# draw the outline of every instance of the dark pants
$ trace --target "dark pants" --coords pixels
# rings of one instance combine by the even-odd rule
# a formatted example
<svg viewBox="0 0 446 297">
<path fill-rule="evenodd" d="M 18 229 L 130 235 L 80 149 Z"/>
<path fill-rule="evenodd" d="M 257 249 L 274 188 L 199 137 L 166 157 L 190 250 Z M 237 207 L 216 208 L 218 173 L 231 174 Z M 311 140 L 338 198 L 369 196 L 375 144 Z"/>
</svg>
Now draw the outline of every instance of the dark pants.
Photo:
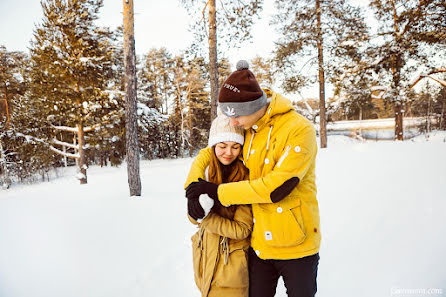
<svg viewBox="0 0 446 297">
<path fill-rule="evenodd" d="M 259 258 L 251 248 L 249 250 L 249 297 L 273 297 L 276 292 L 276 288 L 279 277 L 282 276 L 289 297 L 312 297 L 316 294 L 317 286 L 316 282 L 319 258 L 319 254 L 297 259 L 285 260 L 263 260 Z"/>
</svg>

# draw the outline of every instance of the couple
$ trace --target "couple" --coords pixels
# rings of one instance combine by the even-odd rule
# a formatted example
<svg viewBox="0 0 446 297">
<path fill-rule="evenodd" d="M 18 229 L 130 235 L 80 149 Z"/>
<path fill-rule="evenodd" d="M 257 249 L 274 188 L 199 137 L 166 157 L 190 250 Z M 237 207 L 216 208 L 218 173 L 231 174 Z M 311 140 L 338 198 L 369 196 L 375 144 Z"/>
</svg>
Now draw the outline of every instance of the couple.
<svg viewBox="0 0 446 297">
<path fill-rule="evenodd" d="M 261 90 L 246 61 L 237 62 L 237 70 L 230 75 L 221 87 L 218 100 L 221 113 L 212 123 L 208 147 L 200 151 L 193 163 L 185 185 L 188 202 L 188 214 L 191 221 L 199 226 L 199 231 L 192 237 L 195 279 L 203 297 L 222 296 L 271 297 L 275 295 L 278 278 L 282 276 L 289 296 L 313 297 L 317 290 L 316 280 L 319 257 L 320 236 L 318 203 L 316 197 L 315 172 L 315 161 L 317 150 L 315 130 L 310 122 L 295 112 L 289 100 L 267 89 Z"/>
</svg>

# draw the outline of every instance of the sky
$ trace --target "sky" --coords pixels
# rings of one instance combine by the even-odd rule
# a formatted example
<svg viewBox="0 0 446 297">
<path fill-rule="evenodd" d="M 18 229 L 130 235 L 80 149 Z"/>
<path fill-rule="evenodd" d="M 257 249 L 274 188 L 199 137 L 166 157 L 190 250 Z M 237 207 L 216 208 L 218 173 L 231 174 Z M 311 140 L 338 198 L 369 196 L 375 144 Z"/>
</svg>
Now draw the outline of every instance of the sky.
<svg viewBox="0 0 446 297">
<path fill-rule="evenodd" d="M 141 55 L 146 53 L 152 48 L 166 47 L 172 54 L 178 54 L 193 42 L 193 34 L 187 30 L 191 19 L 179 0 L 147 1 L 134 0 L 135 24 L 135 40 L 136 54 Z M 26 51 L 30 44 L 36 24 L 41 22 L 43 15 L 39 0 L 0 0 L 0 44 L 5 45 L 8 51 L 18 50 Z M 232 48 L 225 54 L 234 69 L 237 61 L 241 59 L 250 60 L 256 56 L 269 57 L 274 48 L 275 32 L 269 23 L 274 12 L 274 0 L 264 0 L 263 9 L 258 19 L 252 28 L 252 40 L 245 42 L 238 48 Z M 99 24 L 115 28 L 122 24 L 122 0 L 104 0 L 104 5 L 100 12 Z M 302 91 L 305 96 L 316 97 L 319 91 L 315 88 Z"/>
<path fill-rule="evenodd" d="M 147 1 L 134 0 L 135 20 L 135 44 L 137 54 L 144 54 L 154 47 L 158 48 L 163 46 L 176 55 L 188 47 L 193 42 L 193 36 L 188 30 L 190 18 L 179 0 Z M 6 46 L 8 50 L 26 50 L 29 45 L 35 24 L 40 22 L 43 15 L 39 0 L 18 0 L 12 1 L 0 0 L 0 27 L 8 29 L 2 29 L 0 35 L 0 43 Z M 250 59 L 257 55 L 266 56 L 273 50 L 274 31 L 268 24 L 270 14 L 273 10 L 273 0 L 265 0 L 264 7 L 261 18 L 252 29 L 253 35 L 253 42 L 246 42 L 238 49 L 231 50 L 228 54 L 231 64 L 235 64 L 239 59 Z M 122 0 L 104 0 L 104 5 L 101 9 L 99 23 L 114 28 L 122 24 Z"/>
<path fill-rule="evenodd" d="M 166 47 L 172 54 L 178 54 L 189 46 L 193 41 L 193 35 L 188 30 L 191 19 L 179 0 L 146 1 L 134 0 L 135 22 L 135 38 L 136 54 L 141 55 L 146 53 L 152 48 Z M 36 24 L 40 23 L 43 16 L 39 0 L 0 0 L 0 45 L 4 45 L 10 51 L 17 50 L 26 51 L 30 44 Z M 241 59 L 250 60 L 257 55 L 266 58 L 270 57 L 274 47 L 274 41 L 278 39 L 278 35 L 269 23 L 274 13 L 274 0 L 264 0 L 263 10 L 251 30 L 253 37 L 251 41 L 246 41 L 237 48 L 230 49 L 225 55 L 234 69 L 237 61 Z M 122 24 L 122 0 L 104 0 L 104 5 L 100 12 L 99 24 L 115 28 Z M 301 94 L 305 97 L 317 98 L 320 93 L 316 84 L 302 90 Z M 326 83 L 326 100 L 333 94 L 331 86 Z M 367 6 L 368 0 L 355 1 L 355 5 Z M 292 100 L 300 100 L 300 95 L 290 95 Z M 279 91 L 278 82 L 274 88 Z"/>
</svg>

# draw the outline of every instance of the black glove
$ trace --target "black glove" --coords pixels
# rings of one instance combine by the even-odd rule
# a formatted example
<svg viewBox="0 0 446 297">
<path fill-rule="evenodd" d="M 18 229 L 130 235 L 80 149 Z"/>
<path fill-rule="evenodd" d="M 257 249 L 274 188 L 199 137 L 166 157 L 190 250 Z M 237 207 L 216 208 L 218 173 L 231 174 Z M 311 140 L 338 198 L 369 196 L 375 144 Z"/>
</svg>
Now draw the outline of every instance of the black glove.
<svg viewBox="0 0 446 297">
<path fill-rule="evenodd" d="M 188 199 L 187 208 L 188 206 L 188 214 L 195 220 L 201 219 L 205 216 L 205 212 L 201 205 L 199 201 L 199 199 Z"/>
<path fill-rule="evenodd" d="M 194 182 L 189 185 L 186 189 L 186 197 L 189 199 L 198 199 L 198 197 L 202 194 L 208 194 L 209 197 L 215 200 L 218 200 L 218 196 L 217 192 L 218 188 L 218 185 L 206 181 L 200 178 L 198 182 Z"/>
</svg>

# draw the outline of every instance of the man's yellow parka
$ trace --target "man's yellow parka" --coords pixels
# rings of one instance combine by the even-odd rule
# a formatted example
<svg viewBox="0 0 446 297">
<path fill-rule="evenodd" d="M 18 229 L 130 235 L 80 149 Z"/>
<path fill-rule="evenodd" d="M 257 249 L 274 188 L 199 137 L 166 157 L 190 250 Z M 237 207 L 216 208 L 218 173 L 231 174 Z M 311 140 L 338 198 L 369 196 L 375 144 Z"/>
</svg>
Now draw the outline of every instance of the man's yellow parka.
<svg viewBox="0 0 446 297">
<path fill-rule="evenodd" d="M 245 132 L 245 143 L 243 149 L 243 158 L 246 166 L 249 170 L 249 180 L 232 183 L 223 184 L 218 187 L 218 198 L 223 205 L 252 204 L 252 208 L 254 225 L 251 240 L 251 246 L 260 259 L 295 259 L 300 258 L 318 253 L 321 239 L 318 202 L 316 197 L 317 191 L 315 181 L 315 162 L 317 151 L 316 134 L 312 123 L 299 114 L 294 110 L 290 101 L 282 96 L 265 88 L 270 103 L 264 116 Z M 192 182 L 204 177 L 204 172 L 209 163 L 211 148 L 202 149 L 194 161 L 185 185 L 185 188 Z M 276 203 L 271 202 L 271 193 L 285 182 L 294 177 L 299 177 L 299 183 L 286 198 Z"/>
</svg>

